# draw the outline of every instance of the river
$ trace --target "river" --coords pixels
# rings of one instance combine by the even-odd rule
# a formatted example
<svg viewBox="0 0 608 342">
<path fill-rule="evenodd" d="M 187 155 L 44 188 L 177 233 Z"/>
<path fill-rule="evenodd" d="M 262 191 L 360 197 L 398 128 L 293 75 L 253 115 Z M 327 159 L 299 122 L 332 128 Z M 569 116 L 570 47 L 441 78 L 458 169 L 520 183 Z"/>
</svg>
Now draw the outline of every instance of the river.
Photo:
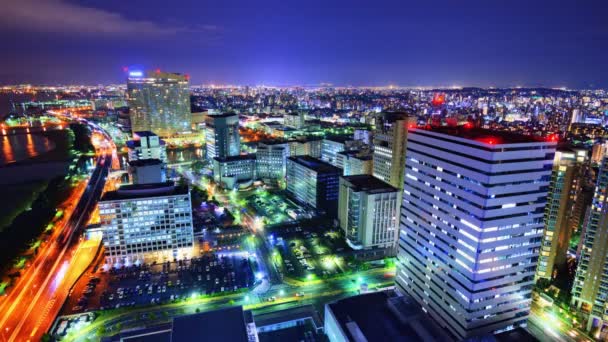
<svg viewBox="0 0 608 342">
<path fill-rule="evenodd" d="M 55 148 L 55 144 L 46 137 L 36 134 L 12 134 L 10 135 L 0 135 L 0 166 L 6 165 L 12 163 L 34 157 L 47 152 Z"/>
</svg>

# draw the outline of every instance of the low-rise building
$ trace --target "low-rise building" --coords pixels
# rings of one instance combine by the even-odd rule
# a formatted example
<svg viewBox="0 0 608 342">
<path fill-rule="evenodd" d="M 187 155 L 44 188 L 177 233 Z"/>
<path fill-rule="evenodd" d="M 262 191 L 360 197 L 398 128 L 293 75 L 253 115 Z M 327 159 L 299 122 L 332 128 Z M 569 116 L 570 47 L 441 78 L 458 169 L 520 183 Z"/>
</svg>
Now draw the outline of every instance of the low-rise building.
<svg viewBox="0 0 608 342">
<path fill-rule="evenodd" d="M 370 175 L 340 176 L 339 205 L 338 214 L 340 226 L 344 231 L 347 243 L 354 249 L 385 248 L 395 248 L 397 241 L 399 226 L 398 214 L 399 210 L 399 200 L 400 190 Z"/>
<path fill-rule="evenodd" d="M 231 156 L 223 158 L 213 158 L 213 175 L 214 179 L 217 183 L 221 183 L 224 188 L 234 189 L 240 187 L 246 187 L 252 183 L 256 176 L 255 170 L 256 168 L 256 156 L 252 154 L 244 155 Z"/>
<path fill-rule="evenodd" d="M 160 137 L 151 131 L 139 131 L 134 133 L 134 139 L 126 142 L 126 145 L 128 149 L 128 160 L 131 161 L 143 159 L 158 159 L 165 163 L 167 162 L 167 158 L 166 145 L 164 140 L 160 139 Z"/>
</svg>

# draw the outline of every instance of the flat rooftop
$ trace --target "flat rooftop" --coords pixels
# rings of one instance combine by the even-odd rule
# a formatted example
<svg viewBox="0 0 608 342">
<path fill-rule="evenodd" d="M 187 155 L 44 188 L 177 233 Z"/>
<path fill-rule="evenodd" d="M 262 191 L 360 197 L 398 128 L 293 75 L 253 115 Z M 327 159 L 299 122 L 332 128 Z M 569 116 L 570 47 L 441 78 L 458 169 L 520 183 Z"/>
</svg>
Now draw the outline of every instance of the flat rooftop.
<svg viewBox="0 0 608 342">
<path fill-rule="evenodd" d="M 288 160 L 290 160 L 305 167 L 321 173 L 335 173 L 342 174 L 342 169 L 334 166 L 319 159 L 309 156 L 303 155 L 301 156 L 297 156 L 289 157 Z"/>
<path fill-rule="evenodd" d="M 329 136 L 324 139 L 327 140 L 344 144 L 348 141 L 353 141 L 354 139 L 353 137 L 349 135 L 350 136 Z"/>
<path fill-rule="evenodd" d="M 248 336 L 246 326 L 246 314 L 240 306 L 177 317 L 173 319 L 173 329 L 171 339 L 173 341 L 195 341 L 199 340 L 214 341 L 239 341 L 248 342 Z"/>
<path fill-rule="evenodd" d="M 238 116 L 238 114 L 229 112 L 225 113 L 217 114 L 208 114 L 208 117 L 213 118 L 223 118 L 227 117 Z"/>
<path fill-rule="evenodd" d="M 369 341 L 446 341 L 437 325 L 432 322 L 430 317 L 423 313 L 419 305 L 410 304 L 397 306 L 401 319 L 389 305 L 392 300 L 401 301 L 414 300 L 409 297 L 399 297 L 391 298 L 384 292 L 375 292 L 351 297 L 328 304 L 328 305 L 341 328 L 351 342 L 364 338 Z"/>
<path fill-rule="evenodd" d="M 137 160 L 133 160 L 128 162 L 130 166 L 135 167 L 150 166 L 159 165 L 163 162 L 159 159 L 139 159 Z"/>
<path fill-rule="evenodd" d="M 214 160 L 216 160 L 220 162 L 227 162 L 243 160 L 254 160 L 256 159 L 256 155 L 254 154 L 244 154 L 246 155 L 229 156 L 222 158 L 218 157 L 214 157 Z"/>
<path fill-rule="evenodd" d="M 156 136 L 158 135 L 151 131 L 136 131 L 138 132 L 134 132 L 134 136 L 141 137 L 145 137 Z"/>
<path fill-rule="evenodd" d="M 452 136 L 475 141 L 491 145 L 506 144 L 531 143 L 550 142 L 546 139 L 503 131 L 497 131 L 473 127 L 470 128 L 466 126 L 463 125 L 459 126 L 428 126 L 424 127 L 420 126 L 411 130 L 415 131 L 428 131 Z"/>
<path fill-rule="evenodd" d="M 380 117 L 389 122 L 394 122 L 398 120 L 405 120 L 409 117 L 414 117 L 414 115 L 410 113 L 406 112 L 400 112 L 402 111 L 398 112 L 381 112 L 377 114 L 375 114 L 379 117 Z"/>
<path fill-rule="evenodd" d="M 347 151 L 342 151 L 337 153 L 343 155 L 350 157 L 348 158 L 353 158 L 361 160 L 372 160 L 374 156 L 370 153 L 363 150 L 351 150 Z"/>
<path fill-rule="evenodd" d="M 183 195 L 188 194 L 189 190 L 187 186 L 176 186 L 173 180 L 161 183 L 139 184 L 125 185 L 121 186 L 118 190 L 106 192 L 102 197 L 100 201 L 110 201 L 131 199 L 177 195 Z"/>
<path fill-rule="evenodd" d="M 360 175 L 342 176 L 341 178 L 353 185 L 354 189 L 357 191 L 363 191 L 373 193 L 398 192 L 398 189 L 383 181 L 375 177 L 368 175 L 362 174 L 364 175 Z"/>
</svg>

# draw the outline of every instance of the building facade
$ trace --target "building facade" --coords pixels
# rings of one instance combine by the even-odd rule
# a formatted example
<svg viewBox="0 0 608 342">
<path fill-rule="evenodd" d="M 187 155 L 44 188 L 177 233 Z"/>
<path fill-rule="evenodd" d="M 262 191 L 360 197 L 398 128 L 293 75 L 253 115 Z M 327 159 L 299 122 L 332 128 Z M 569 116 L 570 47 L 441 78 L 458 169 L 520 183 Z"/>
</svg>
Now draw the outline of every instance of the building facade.
<svg viewBox="0 0 608 342">
<path fill-rule="evenodd" d="M 135 264 L 148 260 L 166 261 L 192 256 L 193 237 L 192 209 L 188 187 L 176 187 L 172 181 L 164 183 L 122 186 L 118 190 L 105 193 L 98 204 L 103 241 L 107 263 L 116 266 Z"/>
<path fill-rule="evenodd" d="M 283 119 L 284 117 L 284 126 L 290 127 L 296 129 L 300 129 L 304 127 L 305 123 L 305 116 L 303 112 L 297 112 L 295 113 L 288 113 L 284 114 Z"/>
<path fill-rule="evenodd" d="M 514 329 L 526 325 L 530 308 L 531 294 L 543 230 L 543 216 L 555 150 L 555 142 L 539 141 L 529 137 L 474 128 L 448 127 L 429 130 L 413 128 L 409 132 L 407 144 L 407 156 L 401 213 L 396 284 L 398 289 L 414 297 L 432 317 L 457 340 Z"/>
<path fill-rule="evenodd" d="M 256 177 L 256 156 L 252 154 L 242 155 L 221 158 L 214 158 L 213 163 L 213 174 L 214 180 L 225 188 L 234 189 L 241 187 L 245 187 L 251 184 Z"/>
<path fill-rule="evenodd" d="M 572 233 L 577 229 L 582 213 L 575 210 L 581 206 L 577 201 L 584 201 L 582 190 L 583 183 L 582 178 L 584 165 L 587 161 L 587 154 L 586 150 L 576 151 L 556 151 L 551 179 L 544 216 L 544 229 L 536 276 L 537 278 L 554 279 L 557 274 L 558 268 L 565 266 L 567 253 Z"/>
<path fill-rule="evenodd" d="M 337 154 L 337 167 L 342 168 L 344 176 L 357 175 L 365 174 L 366 175 L 371 175 L 373 171 L 373 159 L 371 153 L 367 150 L 357 150 L 353 151 L 344 151 Z"/>
<path fill-rule="evenodd" d="M 608 319 L 608 208 L 608 157 L 604 157 L 599 169 L 592 203 L 584 232 L 581 238 L 581 249 L 572 291 L 572 304 L 580 311 L 588 315 L 587 331 L 595 328 L 599 336 L 599 331 L 605 326 Z"/>
<path fill-rule="evenodd" d="M 142 131 L 154 131 L 162 137 L 171 137 L 178 133 L 191 131 L 190 96 L 189 79 L 186 75 L 156 71 L 130 71 L 127 86 L 127 100 L 130 112 L 131 127 L 133 132 Z"/>
<path fill-rule="evenodd" d="M 406 145 L 408 130 L 408 126 L 416 126 L 416 118 L 400 112 L 385 112 L 383 113 L 378 113 L 375 118 L 375 124 L 373 134 L 373 176 L 398 188 L 402 188 L 406 154 Z"/>
<path fill-rule="evenodd" d="M 400 190 L 369 175 L 340 176 L 338 219 L 345 234 L 347 243 L 354 249 L 385 248 L 391 248 L 395 247 L 398 235 L 399 198 Z"/>
<path fill-rule="evenodd" d="M 333 166 L 318 159 L 307 156 L 296 156 L 287 158 L 286 171 L 287 194 L 295 200 L 311 207 L 322 213 L 324 213 L 331 217 L 336 217 L 337 213 L 339 178 L 342 172 L 339 168 Z"/>
<path fill-rule="evenodd" d="M 131 161 L 147 159 L 158 159 L 165 163 L 167 162 L 166 144 L 164 140 L 160 139 L 160 137 L 154 133 L 149 131 L 139 131 L 133 133 L 133 140 L 126 141 L 126 145 L 128 149 L 128 160 Z"/>
<path fill-rule="evenodd" d="M 276 181 L 285 179 L 286 167 L 286 161 L 289 156 L 290 150 L 288 143 L 278 142 L 279 143 L 268 142 L 266 143 L 262 142 L 258 144 L 256 155 L 256 168 L 257 178 L 265 180 Z"/>
<path fill-rule="evenodd" d="M 207 115 L 205 120 L 206 126 L 205 134 L 206 148 L 206 155 L 208 160 L 212 162 L 214 158 L 223 158 L 232 156 L 236 156 L 240 154 L 240 145 L 239 122 L 238 115 L 233 113 L 223 113 L 225 114 Z"/>
</svg>

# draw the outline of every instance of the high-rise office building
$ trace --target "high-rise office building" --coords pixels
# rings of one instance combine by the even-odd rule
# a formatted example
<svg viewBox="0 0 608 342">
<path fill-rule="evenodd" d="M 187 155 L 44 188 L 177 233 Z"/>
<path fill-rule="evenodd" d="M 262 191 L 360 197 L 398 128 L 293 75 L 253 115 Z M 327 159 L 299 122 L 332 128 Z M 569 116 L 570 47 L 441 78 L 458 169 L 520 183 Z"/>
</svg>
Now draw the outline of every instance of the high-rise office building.
<svg viewBox="0 0 608 342">
<path fill-rule="evenodd" d="M 526 325 L 543 229 L 543 216 L 555 150 L 556 142 L 538 141 L 529 137 L 474 128 L 446 127 L 431 129 L 410 129 L 407 144 L 407 156 L 401 213 L 396 282 L 398 289 L 413 296 L 432 317 L 458 340 L 480 335 L 496 333 Z"/>
<path fill-rule="evenodd" d="M 258 179 L 279 181 L 285 179 L 286 165 L 286 160 L 289 156 L 290 151 L 289 144 L 284 142 L 259 142 L 256 153 L 256 171 Z"/>
<path fill-rule="evenodd" d="M 338 214 L 340 226 L 345 233 L 347 243 L 354 249 L 385 248 L 394 248 L 397 240 L 398 228 L 399 202 L 400 190 L 370 175 L 340 176 L 339 203 Z"/>
<path fill-rule="evenodd" d="M 187 132 L 191 130 L 190 96 L 189 79 L 186 75 L 156 71 L 131 71 L 128 76 L 127 89 L 127 100 L 129 107 L 132 132 L 143 131 L 152 131 L 163 137 L 169 137 L 181 132 Z"/>
<path fill-rule="evenodd" d="M 167 162 L 166 143 L 159 136 L 152 132 L 148 131 L 138 131 L 133 133 L 133 140 L 126 141 L 126 145 L 128 149 L 128 157 L 129 161 L 148 159 L 158 159 L 165 163 Z"/>
<path fill-rule="evenodd" d="M 598 332 L 608 321 L 608 216 L 608 157 L 604 157 L 598 171 L 596 185 L 591 207 L 589 211 L 589 217 L 585 220 L 587 224 L 581 237 L 581 249 L 572 291 L 572 304 L 579 310 L 588 315 L 587 331 L 595 328 Z"/>
<path fill-rule="evenodd" d="M 373 176 L 397 188 L 402 188 L 406 153 L 406 144 L 408 132 L 408 127 L 416 125 L 416 118 L 405 113 L 399 112 L 384 112 L 378 113 L 375 117 L 375 127 L 373 133 Z"/>
<path fill-rule="evenodd" d="M 543 239 L 540 251 L 536 276 L 538 278 L 552 279 L 556 276 L 558 269 L 566 264 L 566 257 L 572 233 L 578 228 L 582 213 L 574 210 L 582 205 L 576 201 L 585 201 L 585 196 L 581 195 L 583 183 L 582 177 L 588 153 L 584 150 L 558 150 L 555 155 L 551 179 L 544 216 L 544 226 Z"/>
<path fill-rule="evenodd" d="M 240 154 L 240 140 L 238 115 L 234 113 L 222 113 L 224 114 L 208 115 L 206 118 L 206 130 L 205 134 L 207 158 L 211 163 L 215 157 L 222 158 L 232 156 L 236 156 Z"/>
<path fill-rule="evenodd" d="M 331 217 L 337 217 L 339 179 L 342 170 L 318 159 L 307 156 L 296 156 L 287 158 L 286 171 L 287 194 L 297 201 L 307 205 Z"/>
<path fill-rule="evenodd" d="M 105 192 L 99 203 L 100 227 L 103 237 L 107 264 L 119 266 L 151 260 L 163 261 L 183 258 L 192 256 L 193 236 L 192 209 L 188 187 L 175 186 L 173 182 L 164 183 L 128 185 L 124 186 L 115 191 Z"/>
</svg>

